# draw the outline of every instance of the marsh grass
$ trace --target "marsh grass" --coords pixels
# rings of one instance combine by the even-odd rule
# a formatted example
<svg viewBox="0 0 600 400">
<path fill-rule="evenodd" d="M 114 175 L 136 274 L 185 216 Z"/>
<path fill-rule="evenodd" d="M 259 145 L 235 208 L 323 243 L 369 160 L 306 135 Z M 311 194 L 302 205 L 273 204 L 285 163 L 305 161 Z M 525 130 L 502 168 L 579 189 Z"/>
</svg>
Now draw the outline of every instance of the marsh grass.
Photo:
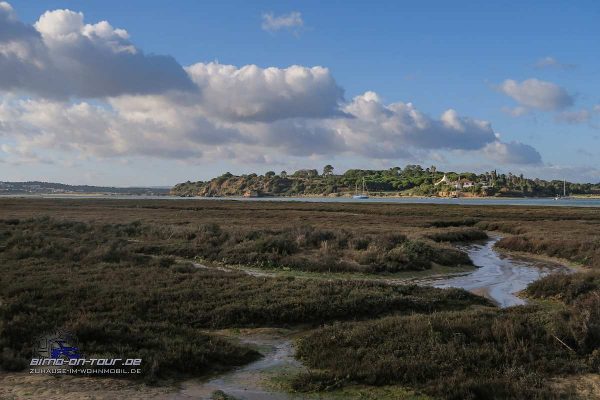
<svg viewBox="0 0 600 400">
<path fill-rule="evenodd" d="M 468 230 L 496 231 L 507 235 L 498 246 L 541 255 L 566 258 L 597 270 L 600 266 L 600 214 L 596 208 L 528 207 L 384 204 L 342 204 L 211 201 L 172 201 L 0 199 L 0 317 L 0 338 L 2 369 L 22 369 L 31 353 L 31 337 L 60 326 L 74 330 L 82 339 L 82 349 L 91 354 L 143 354 L 151 361 L 143 372 L 146 379 L 155 380 L 176 375 L 228 368 L 259 356 L 208 332 L 219 327 L 303 326 L 317 329 L 300 344 L 299 353 L 312 369 L 296 379 L 297 390 L 327 389 L 377 385 L 400 384 L 428 392 L 435 398 L 573 398 L 566 389 L 553 390 L 547 381 L 560 374 L 600 373 L 597 276 L 578 274 L 544 278 L 526 291 L 531 298 L 548 299 L 542 307 L 522 307 L 512 310 L 470 309 L 488 302 L 465 292 L 411 287 L 398 288 L 359 281 L 343 282 L 339 277 L 373 274 L 421 274 L 438 267 L 440 257 L 449 257 L 440 268 L 462 270 L 461 253 L 454 253 L 450 244 Z M 196 257 L 221 262 L 224 257 L 244 266 L 283 269 L 288 262 L 291 276 L 274 279 L 253 277 L 238 273 L 199 269 L 176 260 Z M 60 215 L 60 219 L 47 219 L 43 215 Z"/>
<path fill-rule="evenodd" d="M 437 242 L 465 242 L 479 240 L 484 240 L 488 238 L 488 235 L 483 231 L 477 228 L 460 228 L 458 229 L 446 229 L 442 231 L 438 231 L 426 234 L 425 236 L 430 239 Z"/>
<path fill-rule="evenodd" d="M 259 357 L 258 353 L 207 333 L 205 329 L 272 326 L 318 325 L 335 320 L 352 320 L 397 313 L 432 312 L 444 309 L 460 309 L 474 304 L 487 305 L 488 301 L 463 291 L 434 289 L 411 286 L 395 286 L 363 281 L 334 281 L 286 278 L 257 278 L 238 272 L 199 269 L 188 263 L 177 262 L 170 254 L 145 254 L 140 252 L 140 243 L 150 241 L 160 248 L 161 243 L 191 237 L 190 230 L 172 231 L 163 227 L 136 222 L 120 224 L 99 224 L 42 218 L 0 221 L 0 315 L 2 323 L 0 331 L 1 367 L 5 370 L 20 370 L 26 366 L 35 336 L 60 328 L 72 331 L 80 339 L 82 351 L 89 356 L 95 355 L 143 358 L 143 377 L 150 382 L 187 375 L 200 375 L 244 364 Z M 262 249 L 265 253 L 284 255 L 297 249 L 301 245 L 314 247 L 315 251 L 330 251 L 317 243 L 334 243 L 335 237 L 330 234 L 303 228 L 281 234 L 250 232 L 254 249 Z M 206 246 L 206 255 L 234 235 L 212 223 L 192 230 L 197 246 Z M 285 241 L 286 237 L 294 237 L 294 242 Z M 304 232 L 301 241 L 298 232 Z M 195 249 L 196 245 L 183 248 Z"/>
<path fill-rule="evenodd" d="M 307 225 L 302 225 L 276 230 L 253 230 L 242 232 L 212 224 L 195 227 L 179 228 L 176 232 L 168 235 L 168 240 L 142 245 L 133 251 L 144 254 L 169 255 L 190 258 L 198 258 L 230 264 L 238 264 L 266 269 L 283 267 L 302 271 L 327 272 L 393 273 L 401 271 L 430 269 L 434 263 L 445 266 L 473 265 L 466 253 L 454 248 L 437 244 L 436 241 L 453 241 L 487 237 L 484 232 L 475 229 L 452 231 L 447 233 L 437 232 L 436 236 L 410 239 L 405 235 L 397 233 L 357 235 L 344 230 L 322 229 Z"/>
<path fill-rule="evenodd" d="M 589 318 L 581 310 L 575 308 L 553 314 L 523 307 L 500 311 L 489 309 L 382 318 L 378 320 L 352 323 L 336 323 L 317 330 L 299 341 L 297 355 L 313 370 L 297 377 L 294 386 L 297 390 L 328 390 L 354 383 L 377 385 L 400 384 L 417 388 L 432 396 L 451 399 L 556 398 L 567 397 L 570 393 L 555 393 L 546 382 L 552 376 L 587 372 L 599 372 L 599 351 L 592 344 L 597 337 L 593 325 L 600 322 L 598 314 Z M 557 336 L 570 345 L 570 349 L 558 341 Z M 582 318 L 588 318 L 586 328 L 582 328 Z"/>
<path fill-rule="evenodd" d="M 552 299 L 561 301 L 570 304 L 574 303 L 588 297 L 592 298 L 596 297 L 600 297 L 600 271 L 594 270 L 582 272 L 575 274 L 557 274 L 549 275 L 529 285 L 525 292 L 527 296 L 540 299 Z M 599 305 L 596 311 L 600 311 Z M 600 344 L 600 338 L 598 342 Z"/>
<path fill-rule="evenodd" d="M 585 238 L 581 237 L 556 237 L 556 235 L 541 236 L 527 235 L 509 236 L 503 238 L 495 244 L 497 246 L 505 249 L 565 259 L 576 263 L 582 265 L 588 266 L 596 269 L 600 269 L 600 240 L 595 233 L 594 236 Z"/>
</svg>

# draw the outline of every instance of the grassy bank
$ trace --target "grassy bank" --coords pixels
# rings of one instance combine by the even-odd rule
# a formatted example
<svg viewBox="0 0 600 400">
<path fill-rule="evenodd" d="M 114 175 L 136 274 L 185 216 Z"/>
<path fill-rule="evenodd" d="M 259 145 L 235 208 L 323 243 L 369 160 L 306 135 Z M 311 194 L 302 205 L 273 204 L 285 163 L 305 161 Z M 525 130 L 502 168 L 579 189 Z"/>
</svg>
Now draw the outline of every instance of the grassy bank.
<svg viewBox="0 0 600 400">
<path fill-rule="evenodd" d="M 138 357 L 144 359 L 144 377 L 149 380 L 185 375 L 198 375 L 246 363 L 257 358 L 260 354 L 201 331 L 208 329 L 251 326 L 284 326 L 304 324 L 321 324 L 334 320 L 362 319 L 378 315 L 401 313 L 427 313 L 444 309 L 460 309 L 473 304 L 488 304 L 485 300 L 460 290 L 439 290 L 410 286 L 395 286 L 357 281 L 331 281 L 285 278 L 259 278 L 240 273 L 198 269 L 187 263 L 178 263 L 171 257 L 143 254 L 141 242 L 150 241 L 155 244 L 168 239 L 162 227 L 138 223 L 118 224 L 87 223 L 44 218 L 0 220 L 0 294 L 2 298 L 0 344 L 3 350 L 1 364 L 4 370 L 20 370 L 26 366 L 34 339 L 37 335 L 60 328 L 69 330 L 77 335 L 85 352 L 88 356 Z"/>
</svg>

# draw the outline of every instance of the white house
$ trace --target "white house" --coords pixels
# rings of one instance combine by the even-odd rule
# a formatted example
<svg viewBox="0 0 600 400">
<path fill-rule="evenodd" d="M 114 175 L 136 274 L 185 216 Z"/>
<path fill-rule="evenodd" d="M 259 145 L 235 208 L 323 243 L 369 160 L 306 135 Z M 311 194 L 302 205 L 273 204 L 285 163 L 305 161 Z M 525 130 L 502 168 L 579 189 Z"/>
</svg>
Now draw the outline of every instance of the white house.
<svg viewBox="0 0 600 400">
<path fill-rule="evenodd" d="M 475 182 L 467 180 L 462 180 L 464 181 L 460 181 L 459 184 L 462 188 L 466 189 L 475 186 Z"/>
</svg>

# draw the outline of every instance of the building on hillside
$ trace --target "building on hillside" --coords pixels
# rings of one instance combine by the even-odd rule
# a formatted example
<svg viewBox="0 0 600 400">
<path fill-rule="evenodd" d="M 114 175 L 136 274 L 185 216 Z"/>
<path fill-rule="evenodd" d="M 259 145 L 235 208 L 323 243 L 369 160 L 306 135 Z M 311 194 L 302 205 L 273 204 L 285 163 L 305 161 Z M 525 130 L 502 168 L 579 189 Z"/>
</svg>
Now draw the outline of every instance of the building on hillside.
<svg viewBox="0 0 600 400">
<path fill-rule="evenodd" d="M 476 183 L 467 179 L 460 179 L 456 181 L 450 181 L 446 175 L 444 175 L 443 178 L 434 184 L 436 186 L 443 184 L 453 187 L 456 189 L 467 189 L 475 186 Z"/>
<path fill-rule="evenodd" d="M 456 187 L 458 188 L 467 189 L 472 187 L 475 186 L 475 182 L 465 179 L 461 180 L 459 180 Z"/>
</svg>

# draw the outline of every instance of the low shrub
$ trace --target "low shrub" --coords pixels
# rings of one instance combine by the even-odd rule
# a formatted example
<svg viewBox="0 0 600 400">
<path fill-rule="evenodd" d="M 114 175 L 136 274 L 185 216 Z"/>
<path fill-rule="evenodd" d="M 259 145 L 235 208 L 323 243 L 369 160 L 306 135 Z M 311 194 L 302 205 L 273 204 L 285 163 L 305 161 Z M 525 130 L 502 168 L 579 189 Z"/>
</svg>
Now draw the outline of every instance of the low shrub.
<svg viewBox="0 0 600 400">
<path fill-rule="evenodd" d="M 478 223 L 480 220 L 473 218 L 463 218 L 465 219 L 443 220 L 431 221 L 430 226 L 439 228 L 446 227 L 472 226 Z"/>
<path fill-rule="evenodd" d="M 538 298 L 553 298 L 561 300 L 569 304 L 571 304 L 582 296 L 592 292 L 600 291 L 600 271 L 588 271 L 588 272 L 572 274 L 552 274 L 545 277 L 530 284 L 526 289 L 526 294 L 531 297 Z"/>
<path fill-rule="evenodd" d="M 350 247 L 355 250 L 366 250 L 369 246 L 371 242 L 371 238 L 367 236 L 367 237 L 362 236 L 364 237 L 360 237 L 352 238 L 350 242 Z"/>
<path fill-rule="evenodd" d="M 461 229 L 455 229 L 428 233 L 424 236 L 436 242 L 464 242 L 478 240 L 483 240 L 488 238 L 488 235 L 483 231 L 479 229 L 475 228 L 463 228 Z"/>
<path fill-rule="evenodd" d="M 336 323 L 319 329 L 299 340 L 296 355 L 312 370 L 296 378 L 294 384 L 295 390 L 326 389 L 352 383 L 375 385 L 399 384 L 416 388 L 436 397 L 451 399 L 521 398 L 525 399 L 565 397 L 569 392 L 555 392 L 547 382 L 553 376 L 583 372 L 596 372 L 597 331 L 593 328 L 578 331 L 573 329 L 582 325 L 579 319 L 584 318 L 588 327 L 599 322 L 598 311 L 589 319 L 586 312 L 576 308 L 571 309 L 561 316 L 560 312 L 550 315 L 532 308 L 516 308 L 504 310 L 477 310 L 382 318 L 378 320 L 348 323 Z M 571 350 L 559 342 L 557 336 L 570 345 Z M 567 326 L 559 333 L 554 326 Z M 553 326 L 546 321 L 557 321 Z"/>
<path fill-rule="evenodd" d="M 506 236 L 496 243 L 498 247 L 510 250 L 525 252 L 559 258 L 563 258 L 574 262 L 594 268 L 600 268 L 600 241 L 589 237 L 584 239 L 565 237 L 558 238 L 548 237 L 533 237 L 528 235 Z"/>
<path fill-rule="evenodd" d="M 482 230 L 493 231 L 498 231 L 506 233 L 515 234 L 522 234 L 527 232 L 528 228 L 522 223 L 516 222 L 486 221 L 482 221 L 475 224 L 476 227 Z"/>
</svg>

